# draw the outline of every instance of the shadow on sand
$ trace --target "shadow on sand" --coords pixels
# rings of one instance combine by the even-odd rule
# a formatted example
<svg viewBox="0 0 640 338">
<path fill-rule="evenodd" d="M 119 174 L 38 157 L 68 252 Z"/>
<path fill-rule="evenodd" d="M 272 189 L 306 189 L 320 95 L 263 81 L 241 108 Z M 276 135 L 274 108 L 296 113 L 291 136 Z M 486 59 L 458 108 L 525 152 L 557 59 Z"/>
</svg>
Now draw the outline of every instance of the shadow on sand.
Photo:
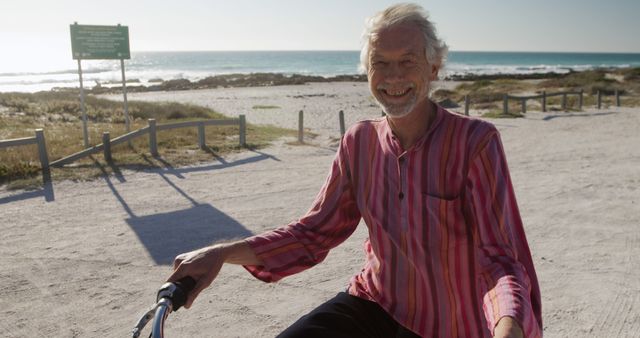
<svg viewBox="0 0 640 338">
<path fill-rule="evenodd" d="M 164 168 L 151 171 L 157 173 L 171 187 L 191 203 L 191 207 L 187 209 L 141 216 L 136 215 L 116 188 L 110 178 L 113 177 L 122 183 L 126 182 L 119 169 L 113 163 L 109 163 L 114 175 L 110 176 L 103 165 L 95 160 L 95 164 L 103 173 L 103 177 L 114 195 L 129 216 L 125 221 L 134 231 L 156 264 L 163 265 L 171 264 L 176 255 L 203 247 L 216 242 L 244 238 L 253 234 L 236 220 L 209 204 L 200 203 L 190 196 L 171 179 L 167 177 L 168 173 L 178 179 L 184 179 L 183 173 L 211 170 L 225 168 L 267 159 L 280 160 L 268 154 L 258 153 L 259 155 L 229 163 L 216 156 L 220 164 L 199 167 L 185 168 L 173 168 L 170 163 L 159 157 L 153 157 L 164 164 Z M 151 160 L 146 158 L 148 162 L 152 164 Z"/>
<path fill-rule="evenodd" d="M 127 182 L 119 167 L 113 161 L 107 164 L 112 172 L 110 176 L 104 165 L 94 159 L 94 164 L 101 170 L 103 178 L 112 192 L 129 216 L 125 221 L 134 230 L 140 241 L 145 247 L 156 264 L 171 264 L 176 255 L 203 247 L 215 242 L 243 238 L 252 235 L 243 225 L 210 204 L 199 203 L 178 186 L 167 174 L 179 179 L 184 179 L 183 173 L 208 171 L 232 167 L 269 159 L 279 161 L 277 157 L 255 150 L 251 150 L 257 155 L 235 161 L 229 163 L 210 149 L 206 150 L 220 163 L 210 165 L 180 168 L 175 168 L 165 160 L 160 157 L 153 157 L 163 164 L 162 168 L 154 169 L 149 172 L 158 174 L 169 185 L 193 205 L 187 209 L 142 216 L 136 215 L 116 188 L 112 180 L 114 179 L 121 183 Z M 52 182 L 46 182 L 42 189 L 26 191 L 10 196 L 0 198 L 0 205 L 7 203 L 34 198 L 44 197 L 47 202 L 55 201 Z M 149 158 L 142 155 L 151 166 L 156 166 Z"/>
<path fill-rule="evenodd" d="M 0 205 L 27 199 L 34 198 L 44 197 L 46 202 L 54 202 L 55 198 L 52 182 L 45 182 L 42 189 L 30 190 L 14 195 L 0 198 Z"/>
<path fill-rule="evenodd" d="M 615 114 L 615 112 L 597 112 L 595 113 L 576 113 L 562 114 L 550 115 L 546 116 L 541 120 L 548 121 L 556 118 L 577 117 L 587 117 L 598 116 Z"/>
<path fill-rule="evenodd" d="M 125 221 L 134 231 L 156 264 L 161 265 L 167 265 L 172 263 L 174 258 L 179 254 L 197 249 L 219 241 L 244 238 L 253 235 L 243 225 L 209 204 L 199 204 L 187 209 L 164 213 L 142 216 L 133 216 Z"/>
</svg>

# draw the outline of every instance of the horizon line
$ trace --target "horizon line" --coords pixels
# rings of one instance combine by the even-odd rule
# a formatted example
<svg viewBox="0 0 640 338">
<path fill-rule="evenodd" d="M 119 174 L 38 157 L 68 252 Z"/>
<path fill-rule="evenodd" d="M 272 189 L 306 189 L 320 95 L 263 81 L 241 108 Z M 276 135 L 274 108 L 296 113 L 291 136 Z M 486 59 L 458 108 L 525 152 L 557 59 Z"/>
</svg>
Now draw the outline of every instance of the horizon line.
<svg viewBox="0 0 640 338">
<path fill-rule="evenodd" d="M 246 49 L 236 49 L 238 50 L 230 49 L 229 50 L 223 49 L 219 50 L 207 49 L 201 50 L 131 50 L 131 53 L 147 53 L 162 52 L 185 53 L 223 52 L 359 52 L 361 51 L 357 49 L 258 49 L 254 50 Z M 529 53 L 534 54 L 539 53 L 576 54 L 640 54 L 640 51 L 635 52 L 613 51 L 553 51 L 549 50 L 543 51 L 508 50 L 468 50 L 461 49 L 457 50 L 450 50 L 447 52 L 462 52 L 485 53 Z"/>
</svg>

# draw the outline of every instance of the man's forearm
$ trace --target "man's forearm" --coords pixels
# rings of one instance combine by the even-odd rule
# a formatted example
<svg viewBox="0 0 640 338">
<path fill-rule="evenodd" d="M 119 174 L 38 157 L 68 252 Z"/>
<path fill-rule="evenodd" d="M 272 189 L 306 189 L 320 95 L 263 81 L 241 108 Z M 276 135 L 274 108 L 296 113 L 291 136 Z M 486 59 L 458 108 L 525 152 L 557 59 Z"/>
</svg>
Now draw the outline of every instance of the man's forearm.
<svg viewBox="0 0 640 338">
<path fill-rule="evenodd" d="M 262 265 L 261 261 L 255 254 L 247 242 L 243 241 L 214 245 L 179 255 L 174 259 L 174 272 L 168 279 L 169 282 L 175 282 L 187 276 L 192 277 L 196 282 L 195 288 L 188 295 L 184 307 L 189 308 L 199 293 L 211 284 L 218 274 L 224 263 L 251 265 Z"/>
<path fill-rule="evenodd" d="M 228 243 L 217 245 L 222 251 L 224 258 L 225 263 L 228 263 L 242 265 L 262 265 L 262 261 L 256 256 L 253 250 L 246 241 L 242 240 L 236 242 Z"/>
</svg>

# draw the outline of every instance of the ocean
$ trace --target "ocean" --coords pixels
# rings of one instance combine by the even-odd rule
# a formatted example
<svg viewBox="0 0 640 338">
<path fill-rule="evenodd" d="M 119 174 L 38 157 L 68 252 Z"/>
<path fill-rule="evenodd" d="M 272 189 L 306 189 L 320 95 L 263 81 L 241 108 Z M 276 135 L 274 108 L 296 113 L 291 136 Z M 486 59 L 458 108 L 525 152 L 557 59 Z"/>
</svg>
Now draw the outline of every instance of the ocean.
<svg viewBox="0 0 640 338">
<path fill-rule="evenodd" d="M 329 76 L 358 73 L 359 51 L 250 51 L 228 52 L 202 51 L 204 52 L 132 52 L 132 58 L 125 61 L 126 78 L 130 85 L 142 84 L 146 85 L 154 81 L 176 79 L 198 80 L 210 76 L 237 73 L 254 73 L 259 72 Z M 496 74 L 565 73 L 571 70 L 585 70 L 603 67 L 640 67 L 640 54 L 592 53 L 503 52 L 485 52 L 451 51 L 441 75 Z M 36 71 L 28 71 L 15 65 L 5 64 L 0 66 L 0 92 L 32 92 L 51 89 L 55 87 L 79 87 L 77 62 L 69 57 L 69 62 L 49 65 Z M 121 83 L 120 60 L 84 60 L 82 64 L 84 85 L 89 88 L 98 84 L 105 85 Z"/>
</svg>

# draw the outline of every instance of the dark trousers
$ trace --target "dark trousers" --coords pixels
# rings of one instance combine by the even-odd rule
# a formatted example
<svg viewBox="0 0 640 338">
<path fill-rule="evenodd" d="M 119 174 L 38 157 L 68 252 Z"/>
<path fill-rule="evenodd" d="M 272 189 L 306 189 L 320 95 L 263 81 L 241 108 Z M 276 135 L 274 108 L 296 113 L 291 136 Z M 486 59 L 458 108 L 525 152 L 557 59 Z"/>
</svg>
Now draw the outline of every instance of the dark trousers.
<svg viewBox="0 0 640 338">
<path fill-rule="evenodd" d="M 367 338 L 414 338 L 419 336 L 399 324 L 376 303 L 341 292 L 336 296 L 305 315 L 280 334 L 277 338 L 354 338 L 358 337 Z"/>
</svg>

